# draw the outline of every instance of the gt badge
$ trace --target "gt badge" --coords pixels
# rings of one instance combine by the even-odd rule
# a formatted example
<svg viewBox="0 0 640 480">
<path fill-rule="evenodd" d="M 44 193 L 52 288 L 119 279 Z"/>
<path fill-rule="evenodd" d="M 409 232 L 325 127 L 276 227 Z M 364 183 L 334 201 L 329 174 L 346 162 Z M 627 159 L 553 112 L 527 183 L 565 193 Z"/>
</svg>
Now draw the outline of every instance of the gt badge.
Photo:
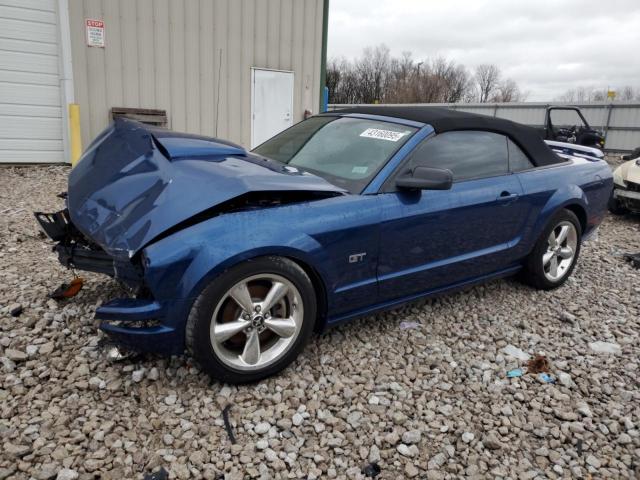
<svg viewBox="0 0 640 480">
<path fill-rule="evenodd" d="M 356 263 L 361 262 L 363 261 L 365 256 L 366 256 L 366 252 L 362 252 L 364 253 L 358 253 L 350 255 L 348 258 L 349 263 Z"/>
</svg>

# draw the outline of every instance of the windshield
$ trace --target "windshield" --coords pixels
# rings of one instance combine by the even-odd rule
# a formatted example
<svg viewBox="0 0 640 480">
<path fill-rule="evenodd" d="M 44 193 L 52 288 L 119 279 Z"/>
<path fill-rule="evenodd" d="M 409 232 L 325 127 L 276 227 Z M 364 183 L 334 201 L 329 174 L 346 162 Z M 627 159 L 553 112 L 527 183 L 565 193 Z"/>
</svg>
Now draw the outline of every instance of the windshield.
<svg viewBox="0 0 640 480">
<path fill-rule="evenodd" d="M 352 193 L 360 193 L 392 156 L 411 136 L 417 129 L 412 127 L 381 121 L 349 117 L 317 116 L 302 122 L 288 129 L 257 147 L 253 152 L 276 161 L 293 166 L 320 176 L 335 185 L 342 187 Z"/>
</svg>

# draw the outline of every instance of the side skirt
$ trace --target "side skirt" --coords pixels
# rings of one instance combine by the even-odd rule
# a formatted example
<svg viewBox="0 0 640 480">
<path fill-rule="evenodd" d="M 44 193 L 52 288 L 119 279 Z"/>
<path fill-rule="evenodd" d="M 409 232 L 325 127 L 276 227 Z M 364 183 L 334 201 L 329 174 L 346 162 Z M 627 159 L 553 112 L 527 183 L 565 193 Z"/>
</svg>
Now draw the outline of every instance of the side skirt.
<svg viewBox="0 0 640 480">
<path fill-rule="evenodd" d="M 515 266 L 486 275 L 443 287 L 392 300 L 347 313 L 339 316 L 329 318 L 326 323 L 324 329 L 330 328 L 336 326 L 353 319 L 388 310 L 391 310 L 403 305 L 420 299 L 434 297 L 450 293 L 492 280 L 511 276 L 518 272 L 523 267 L 520 265 Z"/>
</svg>

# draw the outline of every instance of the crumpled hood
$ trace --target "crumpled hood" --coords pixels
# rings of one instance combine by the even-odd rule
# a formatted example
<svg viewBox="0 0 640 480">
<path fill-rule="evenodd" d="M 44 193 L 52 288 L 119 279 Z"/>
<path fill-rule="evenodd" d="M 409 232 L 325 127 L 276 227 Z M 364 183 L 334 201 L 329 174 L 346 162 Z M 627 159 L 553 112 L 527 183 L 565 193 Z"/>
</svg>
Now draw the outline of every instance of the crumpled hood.
<svg viewBox="0 0 640 480">
<path fill-rule="evenodd" d="M 68 207 L 72 222 L 82 233 L 114 257 L 129 258 L 165 231 L 203 211 L 248 192 L 267 191 L 306 191 L 343 193 L 343 190 L 314 175 L 248 153 L 240 146 L 210 138 L 171 132 L 167 130 L 151 128 L 131 120 L 117 120 L 94 140 L 70 174 L 68 189 Z"/>
</svg>

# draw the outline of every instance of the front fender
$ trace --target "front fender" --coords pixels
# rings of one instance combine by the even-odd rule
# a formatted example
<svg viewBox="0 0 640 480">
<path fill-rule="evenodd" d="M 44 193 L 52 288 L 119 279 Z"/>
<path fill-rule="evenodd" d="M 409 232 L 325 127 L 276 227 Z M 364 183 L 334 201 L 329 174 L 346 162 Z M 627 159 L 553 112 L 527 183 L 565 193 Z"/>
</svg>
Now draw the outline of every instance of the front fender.
<svg viewBox="0 0 640 480">
<path fill-rule="evenodd" d="M 235 264 L 249 259 L 267 255 L 275 255 L 291 257 L 314 268 L 322 278 L 327 278 L 322 263 L 315 260 L 313 254 L 322 257 L 322 246 L 311 236 L 289 228 L 281 223 L 271 225 L 265 212 L 257 210 L 249 212 L 241 212 L 219 216 L 182 230 L 144 249 L 145 273 L 145 281 L 155 298 L 164 299 L 195 299 L 210 281 Z M 261 224 L 259 234 L 252 226 L 257 224 Z"/>
<path fill-rule="evenodd" d="M 310 252 L 321 251 L 319 243 L 310 236 L 275 223 L 266 211 L 257 210 L 250 212 L 241 212 L 215 217 L 177 232 L 145 248 L 142 254 L 145 285 L 153 296 L 153 300 L 117 300 L 100 308 L 97 316 L 103 320 L 101 328 L 121 344 L 135 349 L 175 354 L 184 351 L 185 324 L 195 299 L 208 283 L 227 269 L 239 262 L 264 255 L 278 255 L 290 257 L 313 267 L 321 277 L 325 274 L 323 267 L 313 260 Z M 133 322 L 149 319 L 159 321 L 158 325 L 142 328 L 131 328 L 127 325 L 111 324 L 109 320 Z M 261 226 L 259 236 L 251 227 L 259 221 Z M 322 253 L 317 253 L 317 258 L 322 258 Z"/>
</svg>

